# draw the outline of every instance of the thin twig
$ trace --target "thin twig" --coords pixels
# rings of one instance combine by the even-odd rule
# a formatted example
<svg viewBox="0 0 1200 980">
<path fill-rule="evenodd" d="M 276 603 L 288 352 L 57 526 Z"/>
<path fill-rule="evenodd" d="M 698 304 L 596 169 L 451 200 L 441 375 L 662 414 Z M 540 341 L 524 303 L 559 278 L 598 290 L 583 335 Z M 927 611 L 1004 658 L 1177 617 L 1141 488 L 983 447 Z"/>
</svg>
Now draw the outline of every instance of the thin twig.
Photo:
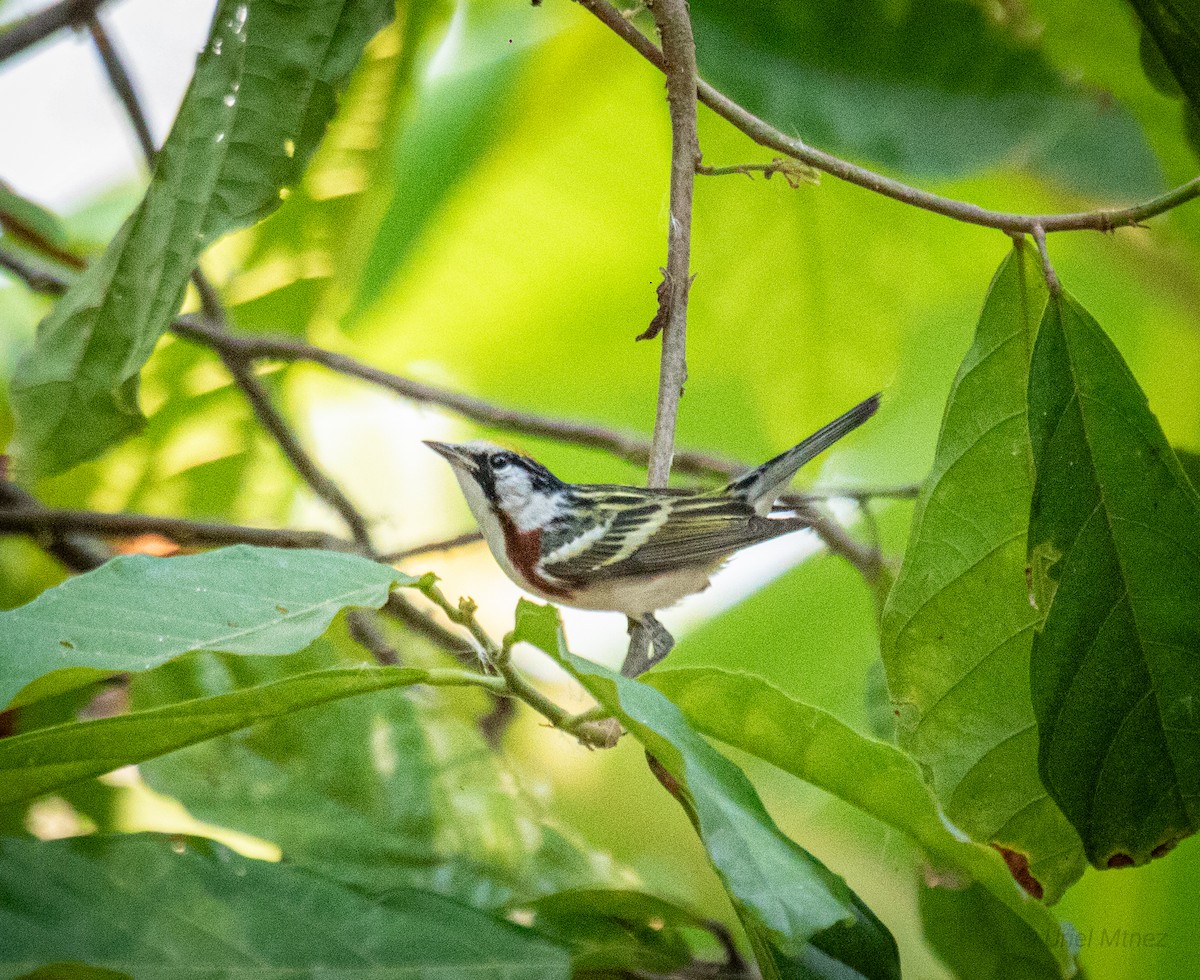
<svg viewBox="0 0 1200 980">
<path fill-rule="evenodd" d="M 63 0 L 58 3 L 26 18 L 0 32 L 0 64 L 66 27 L 81 24 L 107 0 Z"/>
<path fill-rule="evenodd" d="M 761 173 L 766 181 L 776 174 L 780 174 L 792 189 L 797 189 L 804 184 L 814 184 L 819 182 L 820 173 L 816 169 L 797 161 L 776 157 L 769 163 L 752 163 L 719 167 L 697 164 L 696 171 L 697 175 L 712 176 L 720 176 L 742 174 L 752 179 L 754 173 Z"/>
<path fill-rule="evenodd" d="M 474 601 L 465 597 L 460 598 L 457 605 L 450 602 L 432 579 L 420 585 L 421 592 L 439 607 L 452 622 L 466 629 L 481 649 L 484 662 L 498 673 L 505 683 L 507 692 L 527 704 L 549 721 L 551 725 L 573 735 L 585 744 L 595 747 L 611 747 L 607 734 L 594 731 L 594 722 L 575 723 L 577 717 L 556 704 L 526 680 L 511 662 L 511 647 L 508 637 L 503 645 L 496 643 L 478 621 L 475 615 L 477 607 Z"/>
<path fill-rule="evenodd" d="M 433 553 L 438 553 L 459 548 L 482 541 L 483 537 L 481 531 L 465 532 L 453 538 L 430 542 L 386 554 L 380 556 L 378 560 L 386 564 L 396 564 L 411 558 Z"/>
<path fill-rule="evenodd" d="M 44 550 L 73 572 L 81 573 L 97 569 L 112 556 L 108 548 L 102 543 L 89 536 L 75 533 L 64 527 L 47 527 L 34 532 Z M 13 513 L 37 513 L 41 511 L 41 504 L 24 489 L 6 480 L 0 480 L 0 528 L 3 528 L 6 518 Z"/>
<path fill-rule="evenodd" d="M 357 551 L 354 543 L 323 532 L 282 529 L 269 529 L 230 524 L 202 522 L 180 518 L 138 514 L 49 509 L 26 505 L 0 511 L 0 533 L 39 534 L 83 534 L 95 537 L 134 537 L 146 534 L 157 534 L 183 545 L 225 545 L 242 543 L 270 547 L 320 549 L 342 551 Z"/>
<path fill-rule="evenodd" d="M 1060 214 L 1030 215 L 992 211 L 973 204 L 930 193 L 874 172 L 807 145 L 803 141 L 788 136 L 747 110 L 703 80 L 697 80 L 698 99 L 757 143 L 845 181 L 899 201 L 963 222 L 1010 232 L 1033 233 L 1034 226 L 1041 226 L 1044 233 L 1078 230 L 1111 231 L 1119 227 L 1134 226 L 1200 196 L 1200 176 L 1151 200 L 1129 207 Z M 607 0 L 575 0 L 662 72 L 665 65 L 663 52 Z"/>
<path fill-rule="evenodd" d="M 1062 290 L 1061 284 L 1053 267 L 1049 254 L 1046 240 L 1045 229 L 1038 225 L 1032 229 L 1032 234 L 1038 249 L 1042 263 L 1044 275 L 1050 295 L 1055 298 L 1060 295 Z"/>
<path fill-rule="evenodd" d="M 363 363 L 352 357 L 288 338 L 265 335 L 222 335 L 197 318 L 184 316 L 174 320 L 170 328 L 175 334 L 217 350 L 235 349 L 246 358 L 317 363 L 335 372 L 367 381 L 412 401 L 440 406 L 488 427 L 558 440 L 604 450 L 617 457 L 644 466 L 650 458 L 650 443 L 643 436 L 587 423 L 546 416 L 494 404 L 485 400 L 403 377 Z M 734 459 L 696 452 L 680 452 L 674 458 L 676 471 L 699 475 L 736 476 L 747 468 Z"/>
<path fill-rule="evenodd" d="M 146 160 L 152 166 L 157 152 L 143 111 L 131 78 L 100 20 L 97 12 L 93 11 L 86 18 L 86 23 L 112 88 L 122 103 Z"/>
</svg>

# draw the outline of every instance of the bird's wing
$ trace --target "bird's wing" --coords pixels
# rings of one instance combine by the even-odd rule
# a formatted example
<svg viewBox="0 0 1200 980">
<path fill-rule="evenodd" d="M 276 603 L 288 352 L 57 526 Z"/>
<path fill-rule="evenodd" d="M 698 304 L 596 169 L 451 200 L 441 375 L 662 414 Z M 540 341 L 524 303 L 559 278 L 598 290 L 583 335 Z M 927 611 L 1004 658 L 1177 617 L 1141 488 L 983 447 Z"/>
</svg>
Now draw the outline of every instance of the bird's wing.
<svg viewBox="0 0 1200 980">
<path fill-rule="evenodd" d="M 661 497 L 614 514 L 601 531 L 594 528 L 586 541 L 583 534 L 572 544 L 546 556 L 541 569 L 556 580 L 578 583 L 629 576 L 652 575 L 684 567 L 719 562 L 741 548 L 808 525 L 802 518 L 775 520 L 759 517 L 746 502 L 709 496 Z"/>
</svg>

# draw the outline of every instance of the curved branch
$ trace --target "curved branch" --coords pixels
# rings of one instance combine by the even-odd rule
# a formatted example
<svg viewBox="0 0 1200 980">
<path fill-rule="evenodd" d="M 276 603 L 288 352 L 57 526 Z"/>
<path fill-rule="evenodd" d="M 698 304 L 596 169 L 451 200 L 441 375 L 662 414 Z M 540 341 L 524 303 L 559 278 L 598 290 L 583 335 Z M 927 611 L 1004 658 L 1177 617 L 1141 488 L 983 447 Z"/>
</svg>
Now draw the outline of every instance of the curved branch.
<svg viewBox="0 0 1200 980">
<path fill-rule="evenodd" d="M 993 211 L 965 202 L 924 191 L 849 162 L 786 135 L 704 81 L 699 79 L 697 86 L 699 100 L 755 142 L 845 181 L 899 201 L 963 222 L 1015 233 L 1033 234 L 1039 226 L 1044 233 L 1078 230 L 1111 231 L 1119 227 L 1133 226 L 1200 196 L 1200 176 L 1158 197 L 1130 207 L 1059 214 L 1031 215 Z M 665 71 L 664 53 L 646 37 L 607 0 L 575 0 L 661 71 Z"/>
<path fill-rule="evenodd" d="M 61 2 L 19 21 L 0 34 L 0 63 L 45 40 L 63 28 L 84 23 L 107 0 L 63 0 Z"/>
</svg>

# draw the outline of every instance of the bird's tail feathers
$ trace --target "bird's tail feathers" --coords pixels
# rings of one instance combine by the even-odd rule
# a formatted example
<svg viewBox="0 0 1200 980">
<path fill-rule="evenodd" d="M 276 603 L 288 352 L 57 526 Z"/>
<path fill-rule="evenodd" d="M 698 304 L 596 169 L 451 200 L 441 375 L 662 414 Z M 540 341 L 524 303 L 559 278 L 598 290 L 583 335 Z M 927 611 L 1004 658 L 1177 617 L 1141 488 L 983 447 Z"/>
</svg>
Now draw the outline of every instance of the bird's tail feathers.
<svg viewBox="0 0 1200 980">
<path fill-rule="evenodd" d="M 724 488 L 724 493 L 741 498 L 756 506 L 765 501 L 773 501 L 800 468 L 873 416 L 879 407 L 881 395 L 875 394 L 826 425 L 794 447 L 734 480 Z"/>
</svg>

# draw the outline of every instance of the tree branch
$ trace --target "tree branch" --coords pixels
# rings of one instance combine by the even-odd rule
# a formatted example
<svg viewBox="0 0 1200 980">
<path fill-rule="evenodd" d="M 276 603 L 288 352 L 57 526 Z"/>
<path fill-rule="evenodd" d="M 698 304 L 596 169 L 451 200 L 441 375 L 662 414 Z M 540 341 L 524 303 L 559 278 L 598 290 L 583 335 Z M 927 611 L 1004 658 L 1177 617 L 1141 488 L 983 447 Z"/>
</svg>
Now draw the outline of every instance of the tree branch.
<svg viewBox="0 0 1200 980">
<path fill-rule="evenodd" d="M 658 317 L 664 322 L 656 414 L 648 468 L 648 487 L 666 487 L 672 463 L 678 406 L 686 378 L 686 335 L 688 295 L 691 283 L 690 248 L 694 178 L 700 155 L 697 133 L 696 70 L 695 48 L 686 0 L 654 0 L 652 12 L 662 38 L 672 136 L 667 264 Z"/>
<path fill-rule="evenodd" d="M 86 536 L 72 533 L 66 528 L 50 526 L 31 530 L 31 536 L 37 536 L 42 548 L 70 570 L 77 573 L 87 572 L 99 567 L 111 557 L 111 552 L 100 542 Z M 0 480 L 0 530 L 10 515 L 16 513 L 46 513 L 36 499 L 22 488 L 6 480 Z"/>
<path fill-rule="evenodd" d="M 0 33 L 0 64 L 53 35 L 63 28 L 84 23 L 107 0 L 61 0 L 63 1 L 22 20 Z"/>
<path fill-rule="evenodd" d="M 697 80 L 698 99 L 757 143 L 847 182 L 885 196 L 959 221 L 1009 232 L 1032 233 L 1039 225 L 1044 233 L 1079 230 L 1111 231 L 1119 227 L 1133 226 L 1200 196 L 1200 176 L 1158 197 L 1129 207 L 1060 214 L 1030 215 L 992 211 L 973 204 L 934 194 L 905 184 L 849 162 L 790 137 L 756 116 L 703 80 Z M 665 71 L 664 53 L 607 0 L 575 0 L 661 71 Z"/>
<path fill-rule="evenodd" d="M 269 529 L 230 524 L 202 522 L 180 518 L 151 515 L 40 508 L 32 497 L 25 495 L 26 499 L 8 509 L 0 509 L 0 533 L 18 533 L 33 536 L 48 534 L 58 536 L 74 534 L 109 537 L 134 537 L 144 534 L 158 534 L 182 545 L 227 545 L 240 543 L 281 548 L 311 548 L 340 551 L 357 551 L 355 543 L 322 532 L 284 529 Z"/>
<path fill-rule="evenodd" d="M 650 458 L 650 443 L 642 436 L 581 422 L 553 418 L 493 404 L 482 399 L 419 382 L 367 365 L 353 358 L 286 337 L 234 335 L 196 316 L 187 315 L 176 318 L 170 327 L 177 336 L 207 346 L 223 358 L 226 354 L 243 363 L 259 360 L 302 361 L 319 364 L 334 372 L 375 384 L 409 400 L 442 407 L 487 426 L 589 446 L 635 463 L 646 464 Z M 911 499 L 919 493 L 919 486 L 905 485 L 890 487 L 836 488 L 782 496 L 779 503 L 797 510 L 816 500 L 844 497 L 860 500 L 876 497 Z M 750 468 L 736 459 L 686 451 L 674 454 L 674 470 L 702 477 L 733 478 Z M 850 560 L 866 575 L 873 564 L 853 548 L 853 539 L 830 518 L 814 521 L 814 528 L 830 550 Z M 11 271 L 37 292 L 60 293 L 67 284 L 59 277 L 33 268 L 0 250 L 0 265 Z M 478 541 L 478 534 L 468 534 L 385 556 L 389 562 Z M 445 645 L 445 637 L 434 641 Z"/>
<path fill-rule="evenodd" d="M 137 137 L 141 150 L 149 165 L 153 166 L 157 152 L 143 111 L 131 78 L 100 20 L 97 12 L 93 10 L 84 18 L 111 86 L 121 102 Z"/>
</svg>

